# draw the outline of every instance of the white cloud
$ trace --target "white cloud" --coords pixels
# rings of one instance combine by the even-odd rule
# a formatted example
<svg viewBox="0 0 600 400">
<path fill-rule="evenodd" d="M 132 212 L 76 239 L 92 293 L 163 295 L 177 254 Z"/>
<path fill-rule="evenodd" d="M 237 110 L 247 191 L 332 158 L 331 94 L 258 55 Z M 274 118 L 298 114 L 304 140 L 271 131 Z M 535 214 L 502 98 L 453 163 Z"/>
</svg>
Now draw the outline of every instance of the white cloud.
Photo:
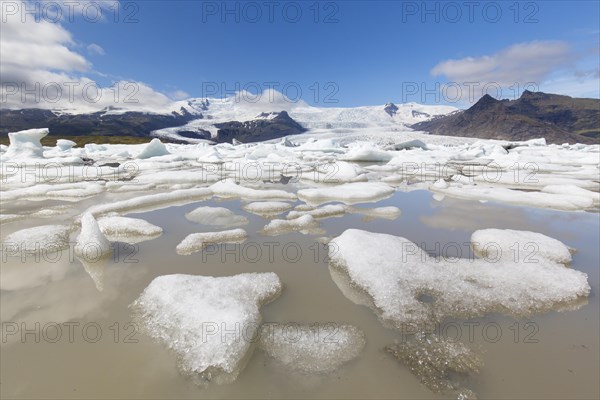
<svg viewBox="0 0 600 400">
<path fill-rule="evenodd" d="M 58 109 L 74 113 L 99 111 L 107 107 L 115 107 L 133 111 L 158 112 L 170 112 L 179 108 L 169 97 L 152 89 L 149 85 L 134 81 L 129 82 L 122 80 L 114 83 L 109 87 L 104 87 L 84 75 L 89 74 L 103 75 L 92 70 L 92 63 L 76 51 L 77 45 L 70 32 L 61 24 L 48 21 L 42 18 L 37 20 L 32 17 L 23 19 L 19 13 L 3 15 L 0 25 L 1 30 L 0 41 L 0 108 L 37 108 Z M 91 54 L 103 54 L 104 50 L 98 44 L 90 44 L 86 50 Z"/>
<path fill-rule="evenodd" d="M 190 98 L 190 95 L 186 92 L 182 90 L 177 90 L 170 93 L 169 94 L 170 97 L 175 100 L 181 100 L 185 99 Z"/>
<path fill-rule="evenodd" d="M 87 46 L 87 50 L 90 55 L 104 55 L 106 54 L 104 49 L 100 46 L 97 44 L 93 43 Z"/>
<path fill-rule="evenodd" d="M 432 68 L 431 74 L 435 76 L 443 75 L 451 81 L 459 83 L 470 82 L 476 82 L 482 85 L 489 83 L 496 83 L 502 87 L 507 87 L 517 83 L 521 85 L 531 82 L 539 85 L 556 68 L 562 67 L 572 62 L 574 55 L 567 43 L 559 41 L 534 41 L 532 42 L 515 44 L 494 54 L 477 57 L 468 57 L 460 59 L 452 59 L 441 62 Z"/>
</svg>

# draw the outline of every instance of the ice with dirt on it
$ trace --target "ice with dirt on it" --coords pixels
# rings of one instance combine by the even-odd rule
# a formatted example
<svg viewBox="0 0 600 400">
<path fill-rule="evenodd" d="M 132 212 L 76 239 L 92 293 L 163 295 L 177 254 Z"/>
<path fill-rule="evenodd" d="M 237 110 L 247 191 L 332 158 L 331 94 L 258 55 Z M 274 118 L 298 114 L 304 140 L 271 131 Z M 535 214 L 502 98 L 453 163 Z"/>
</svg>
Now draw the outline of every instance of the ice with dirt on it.
<svg viewBox="0 0 600 400">
<path fill-rule="evenodd" d="M 524 262 L 537 263 L 543 258 L 561 264 L 567 264 L 571 262 L 571 249 L 558 240 L 536 232 L 522 231 L 506 229 L 483 229 L 473 233 L 471 237 L 471 245 L 475 254 L 480 257 L 490 260 L 517 260 L 521 257 Z"/>
<path fill-rule="evenodd" d="M 201 384 L 215 383 L 220 384 L 233 382 L 252 355 L 262 319 L 259 307 L 276 299 L 281 293 L 282 285 L 276 273 L 245 273 L 227 277 L 218 277 L 183 275 L 166 275 L 155 278 L 131 306 L 134 320 L 144 333 L 167 346 L 177 354 L 180 371 L 185 375 L 193 377 L 196 383 Z"/>
<path fill-rule="evenodd" d="M 254 202 L 243 205 L 242 208 L 246 211 L 257 215 L 264 216 L 274 216 L 282 213 L 292 208 L 291 204 L 285 202 L 271 201 L 266 201 L 264 202 Z"/>
<path fill-rule="evenodd" d="M 378 182 L 355 182 L 335 186 L 318 188 L 304 189 L 299 190 L 297 194 L 299 199 L 309 204 L 316 205 L 336 201 L 346 204 L 352 204 L 372 202 L 376 202 L 391 196 L 395 190 L 387 184 Z"/>
<path fill-rule="evenodd" d="M 10 143 L 6 152 L 2 154 L 1 158 L 3 161 L 19 159 L 43 158 L 43 148 L 40 142 L 41 139 L 48 135 L 50 129 L 46 128 L 39 129 L 32 129 L 15 132 L 9 132 L 8 135 Z"/>
<path fill-rule="evenodd" d="M 267 323 L 262 326 L 259 341 L 259 348 L 285 367 L 299 372 L 312 374 L 321 373 L 329 373 L 338 369 L 344 364 L 358 357 L 366 343 L 365 335 L 362 331 L 353 325 L 337 324 L 333 323 L 323 324 L 316 323 L 311 325 L 285 324 L 275 324 Z"/>
<path fill-rule="evenodd" d="M 6 256 L 17 255 L 21 252 L 28 253 L 35 253 L 46 252 L 46 253 L 59 251 L 69 247 L 69 237 L 71 229 L 69 226 L 61 225 L 44 225 L 20 230 L 6 236 L 3 242 L 3 251 Z"/>
<path fill-rule="evenodd" d="M 455 398 L 465 400 L 477 398 L 476 394 L 466 386 L 468 379 L 473 375 L 477 374 L 483 366 L 483 362 L 477 353 L 459 341 L 449 339 L 439 335 L 419 332 L 411 338 L 399 341 L 395 344 L 386 346 L 385 350 L 394 356 L 398 361 L 407 366 L 410 370 L 421 382 L 425 386 L 432 391 L 438 393 L 452 394 Z"/>
<path fill-rule="evenodd" d="M 112 253 L 112 247 L 110 242 L 103 234 L 96 220 L 90 212 L 83 214 L 81 221 L 81 229 L 74 250 L 76 255 L 82 259 L 88 261 L 92 261 L 101 259 Z"/>
<path fill-rule="evenodd" d="M 250 200 L 296 200 L 296 195 L 282 190 L 276 190 L 270 189 L 264 190 L 260 190 L 242 186 L 237 184 L 231 179 L 227 179 L 215 183 L 209 187 L 215 196 L 225 198 L 238 198 Z"/>
<path fill-rule="evenodd" d="M 135 243 L 139 243 L 143 241 L 150 240 L 158 237 L 162 234 L 163 229 L 142 219 L 116 216 L 102 217 L 97 221 L 100 229 L 107 239 L 114 242 Z"/>
<path fill-rule="evenodd" d="M 185 237 L 183 241 L 178 244 L 176 248 L 177 253 L 181 255 L 189 255 L 199 251 L 210 245 L 226 243 L 241 243 L 248 237 L 247 232 L 243 229 L 238 228 L 238 229 L 229 230 L 217 232 L 210 232 L 194 233 Z"/>
<path fill-rule="evenodd" d="M 272 236 L 296 231 L 305 234 L 321 233 L 322 232 L 318 227 L 317 221 L 310 215 L 304 215 L 297 218 L 288 220 L 276 219 L 272 220 L 264 227 L 263 231 L 266 235 L 270 235 Z"/>
<path fill-rule="evenodd" d="M 153 138 L 144 148 L 137 156 L 136 158 L 141 159 L 145 159 L 162 156 L 169 155 L 170 153 L 164 144 L 157 138 Z"/>
<path fill-rule="evenodd" d="M 229 227 L 246 225 L 249 222 L 247 218 L 243 216 L 237 215 L 229 209 L 222 207 L 213 207 L 203 206 L 197 208 L 190 212 L 186 213 L 185 218 L 193 222 L 199 223 L 204 225 L 215 226 Z"/>
<path fill-rule="evenodd" d="M 473 317 L 495 312 L 521 317 L 537 312 L 572 309 L 580 307 L 590 292 L 586 274 L 541 256 L 538 263 L 529 262 L 523 257 L 516 260 L 496 260 L 436 257 L 431 257 L 414 243 L 402 237 L 353 229 L 349 229 L 329 242 L 330 274 L 344 295 L 356 303 L 366 305 L 373 309 L 385 325 L 400 329 L 407 324 L 430 324 L 452 317 Z"/>
</svg>

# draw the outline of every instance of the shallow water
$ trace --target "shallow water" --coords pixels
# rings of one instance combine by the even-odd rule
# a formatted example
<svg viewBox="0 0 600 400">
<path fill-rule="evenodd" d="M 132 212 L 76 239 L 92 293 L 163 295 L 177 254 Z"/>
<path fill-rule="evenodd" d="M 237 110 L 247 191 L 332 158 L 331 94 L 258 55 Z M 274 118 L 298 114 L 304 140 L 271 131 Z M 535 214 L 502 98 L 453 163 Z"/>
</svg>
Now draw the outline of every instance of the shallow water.
<svg viewBox="0 0 600 400">
<path fill-rule="evenodd" d="M 165 229 L 162 237 L 133 246 L 120 245 L 117 256 L 103 265 L 84 266 L 64 252 L 58 262 L 8 259 L 1 267 L 2 352 L 0 393 L 2 398 L 413 398 L 444 398 L 449 396 L 432 393 L 404 366 L 383 350 L 401 337 L 398 332 L 384 328 L 371 309 L 350 302 L 331 279 L 324 246 L 316 240 L 318 236 L 293 233 L 272 237 L 257 234 L 269 220 L 242 211 L 240 201 L 212 200 L 127 216 L 142 218 Z M 598 375 L 600 371 L 600 330 L 599 269 L 600 215 L 596 213 L 554 211 L 450 199 L 436 201 L 428 191 L 397 193 L 389 199 L 362 207 L 398 206 L 403 212 L 397 220 L 366 220 L 358 214 L 319 221 L 327 236 L 334 237 L 350 227 L 405 237 L 437 255 L 471 257 L 468 244 L 472 231 L 484 228 L 506 228 L 541 232 L 577 249 L 573 257 L 572 267 L 587 273 L 592 290 L 587 304 L 575 311 L 553 312 L 520 320 L 494 315 L 468 321 L 456 320 L 442 325 L 439 330 L 448 337 L 456 337 L 479 352 L 484 364 L 479 374 L 472 377 L 468 386 L 482 398 L 599 398 Z M 264 271 L 277 272 L 285 287 L 280 298 L 261 309 L 265 322 L 325 323 L 354 324 L 365 332 L 367 344 L 360 356 L 331 375 L 307 375 L 287 370 L 257 349 L 234 384 L 200 388 L 178 373 L 175 355 L 139 332 L 132 323 L 128 307 L 151 281 L 159 275 L 178 273 L 221 276 Z M 187 234 L 211 229 L 186 220 L 185 214 L 200 205 L 223 206 L 249 218 L 248 239 L 241 245 L 225 245 L 188 256 L 177 255 L 174 248 Z M 92 204 L 111 200 L 107 194 L 79 203 L 73 211 L 51 218 L 26 220 L 2 225 L 2 238 L 15 230 L 42 224 L 64 223 Z M 33 209 L 58 204 L 59 202 L 27 203 Z M 61 327 L 61 337 L 57 337 L 57 325 Z M 25 204 L 15 204 L 21 212 Z M 104 291 L 96 290 L 100 281 Z"/>
</svg>

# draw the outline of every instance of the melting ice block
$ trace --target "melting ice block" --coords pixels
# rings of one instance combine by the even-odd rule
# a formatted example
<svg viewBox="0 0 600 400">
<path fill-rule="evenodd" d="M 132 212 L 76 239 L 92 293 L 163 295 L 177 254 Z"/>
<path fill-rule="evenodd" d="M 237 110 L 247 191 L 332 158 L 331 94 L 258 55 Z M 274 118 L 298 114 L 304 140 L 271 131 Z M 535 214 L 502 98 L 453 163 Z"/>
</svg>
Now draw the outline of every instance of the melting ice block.
<svg viewBox="0 0 600 400">
<path fill-rule="evenodd" d="M 109 241 L 118 241 L 128 243 L 137 243 L 155 238 L 161 235 L 163 231 L 163 229 L 142 219 L 115 216 L 105 217 L 98 220 L 98 224 L 102 232 Z"/>
<path fill-rule="evenodd" d="M 81 219 L 81 230 L 75 246 L 75 254 L 82 259 L 88 261 L 98 260 L 110 254 L 112 251 L 111 243 L 107 239 L 102 232 L 94 216 L 90 213 L 85 213 Z"/>
<path fill-rule="evenodd" d="M 69 241 L 70 227 L 63 225 L 44 225 L 20 230 L 8 235 L 3 242 L 3 250 L 7 256 L 19 251 L 27 253 L 52 252 L 61 250 L 69 247 Z"/>
<path fill-rule="evenodd" d="M 331 323 L 327 324 L 299 325 L 295 324 L 263 324 L 259 340 L 259 347 L 286 367 L 305 373 L 327 373 L 335 371 L 344 364 L 357 357 L 363 349 L 366 343 L 364 333 L 356 327 L 351 325 L 340 325 Z"/>
<path fill-rule="evenodd" d="M 10 144 L 7 150 L 2 156 L 2 160 L 16 159 L 39 158 L 43 158 L 43 148 L 40 141 L 43 137 L 47 136 L 49 132 L 48 128 L 43 128 L 41 129 L 32 129 L 15 132 L 9 132 L 8 135 L 10 142 Z"/>
<path fill-rule="evenodd" d="M 542 258 L 536 263 L 528 262 L 524 259 L 488 261 L 481 259 L 432 258 L 411 241 L 401 237 L 353 229 L 349 229 L 329 243 L 330 273 L 346 297 L 357 303 L 366 305 L 373 309 L 385 325 L 401 329 L 407 324 L 426 325 L 432 322 L 440 322 L 449 317 L 472 317 L 494 312 L 499 312 L 515 316 L 526 316 L 536 312 L 577 308 L 590 291 L 586 273 L 568 268 L 552 259 Z"/>
<path fill-rule="evenodd" d="M 230 198 L 239 198 L 251 200 L 296 200 L 296 195 L 282 190 L 260 190 L 246 187 L 236 184 L 232 179 L 226 179 L 213 184 L 209 188 L 217 197 Z"/>
<path fill-rule="evenodd" d="M 310 215 L 304 215 L 297 218 L 287 220 L 275 219 L 269 222 L 264 228 L 264 232 L 268 235 L 276 235 L 296 231 L 306 234 L 317 233 L 321 233 L 322 231 L 318 229 L 318 222 Z"/>
<path fill-rule="evenodd" d="M 334 201 L 338 201 L 347 204 L 352 204 L 370 202 L 375 202 L 386 198 L 392 195 L 395 190 L 387 184 L 378 182 L 355 182 L 335 186 L 319 188 L 303 189 L 298 191 L 298 198 L 308 203 L 316 205 Z"/>
<path fill-rule="evenodd" d="M 75 142 L 70 140 L 64 139 L 58 139 L 56 143 L 57 148 L 61 151 L 65 152 L 71 150 L 71 148 L 75 146 L 76 144 Z"/>
<path fill-rule="evenodd" d="M 185 255 L 189 255 L 194 253 L 200 251 L 207 246 L 214 244 L 229 243 L 238 243 L 243 242 L 247 237 L 247 232 L 243 229 L 235 229 L 219 232 L 210 232 L 194 233 L 189 235 L 181 242 L 177 245 L 176 250 L 178 254 Z"/>
<path fill-rule="evenodd" d="M 135 320 L 146 334 L 163 343 L 177 354 L 179 367 L 183 374 L 196 378 L 196 383 L 205 384 L 212 382 L 219 384 L 231 382 L 235 380 L 252 353 L 261 322 L 260 307 L 278 297 L 282 289 L 281 283 L 276 273 L 248 273 L 227 277 L 215 277 L 184 275 L 166 275 L 155 278 L 131 306 Z"/>
<path fill-rule="evenodd" d="M 156 138 L 151 140 L 137 156 L 138 159 L 146 159 L 154 157 L 162 156 L 170 154 L 166 147 L 159 139 Z"/>
<path fill-rule="evenodd" d="M 523 262 L 537 263 L 542 259 L 546 259 L 557 263 L 564 264 L 570 263 L 572 259 L 570 249 L 560 241 L 539 233 L 526 231 L 521 231 L 506 229 L 483 229 L 473 233 L 471 237 L 471 243 L 475 254 L 488 260 L 496 260 L 500 259 L 509 260 L 517 260 L 522 257 Z"/>
<path fill-rule="evenodd" d="M 204 207 L 199 207 L 190 212 L 185 215 L 188 220 L 202 224 L 212 226 L 219 226 L 228 227 L 245 225 L 249 222 L 246 217 L 237 215 L 227 208 L 221 207 L 214 207 L 202 206 Z"/>
<path fill-rule="evenodd" d="M 263 202 L 254 202 L 247 204 L 242 207 L 245 211 L 255 214 L 263 216 L 271 216 L 279 214 L 284 212 L 292 208 L 291 204 L 285 202 L 271 201 L 267 201 Z"/>
</svg>

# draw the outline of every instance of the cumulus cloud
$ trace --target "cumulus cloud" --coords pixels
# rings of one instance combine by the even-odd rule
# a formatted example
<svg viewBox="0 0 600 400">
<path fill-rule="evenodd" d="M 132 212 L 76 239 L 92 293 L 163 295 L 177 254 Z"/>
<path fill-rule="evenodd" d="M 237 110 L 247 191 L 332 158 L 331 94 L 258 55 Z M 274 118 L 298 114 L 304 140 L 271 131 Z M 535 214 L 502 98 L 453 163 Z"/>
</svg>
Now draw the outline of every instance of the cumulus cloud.
<svg viewBox="0 0 600 400">
<path fill-rule="evenodd" d="M 149 85 L 134 81 L 118 81 L 107 87 L 99 84 L 87 76 L 92 73 L 92 63 L 76 50 L 80 47 L 68 30 L 59 22 L 53 22 L 44 18 L 24 17 L 19 13 L 5 13 L 1 21 L 0 50 L 2 57 L 0 57 L 0 108 L 36 108 L 55 109 L 75 113 L 99 111 L 108 107 L 134 111 L 157 112 L 170 112 L 179 108 L 169 97 L 152 89 Z M 104 49 L 95 43 L 86 47 L 89 54 L 104 54 Z"/>
<path fill-rule="evenodd" d="M 188 93 L 182 90 L 176 90 L 168 94 L 170 97 L 175 100 L 181 100 L 189 98 L 190 96 Z"/>
<path fill-rule="evenodd" d="M 104 49 L 100 46 L 97 44 L 93 43 L 87 46 L 87 50 L 90 55 L 104 55 L 106 54 Z"/>
<path fill-rule="evenodd" d="M 443 61 L 432 68 L 431 75 L 438 76 L 442 75 L 454 82 L 476 82 L 481 84 L 496 83 L 503 87 L 511 86 L 516 83 L 523 85 L 530 82 L 539 84 L 556 68 L 563 67 L 571 62 L 574 56 L 572 51 L 567 43 L 559 41 L 535 41 L 533 42 L 515 44 L 494 54 L 477 57 L 467 57 L 460 59 L 452 59 Z"/>
</svg>

